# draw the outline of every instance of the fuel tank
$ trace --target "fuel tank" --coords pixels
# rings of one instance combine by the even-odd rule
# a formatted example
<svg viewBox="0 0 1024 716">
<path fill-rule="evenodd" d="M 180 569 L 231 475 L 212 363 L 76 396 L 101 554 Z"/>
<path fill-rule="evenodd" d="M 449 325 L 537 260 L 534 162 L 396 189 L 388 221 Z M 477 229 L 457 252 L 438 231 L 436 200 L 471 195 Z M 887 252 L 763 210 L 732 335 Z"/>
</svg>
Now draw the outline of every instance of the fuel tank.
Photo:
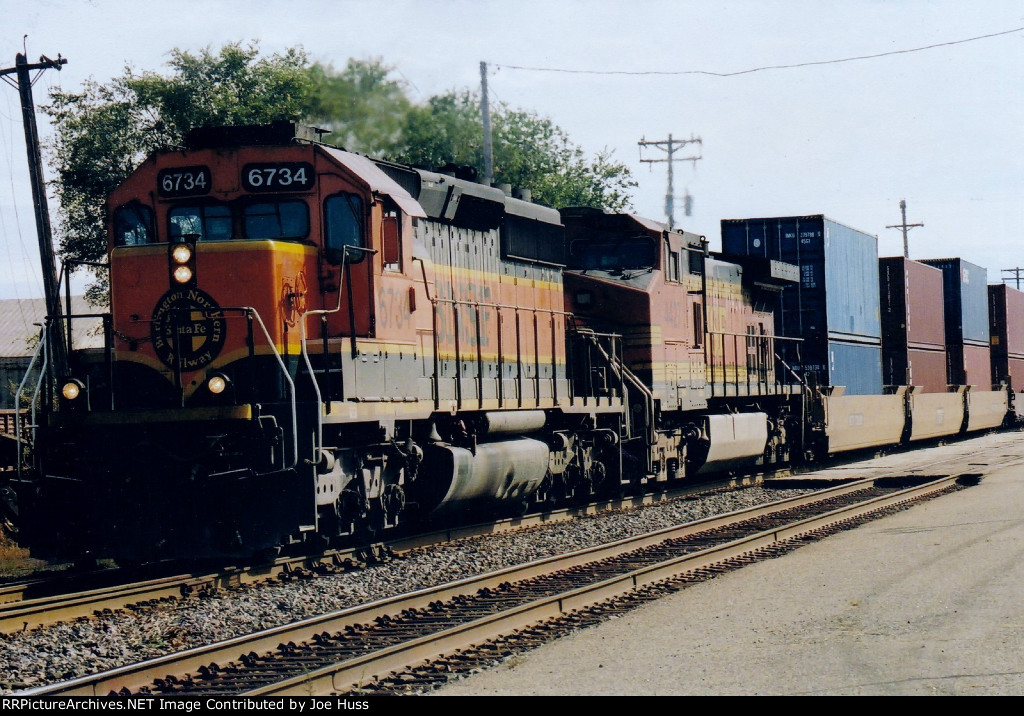
<svg viewBox="0 0 1024 716">
<path fill-rule="evenodd" d="M 710 415 L 704 417 L 703 431 L 707 441 L 707 455 L 697 474 L 733 469 L 752 464 L 763 455 L 768 438 L 767 417 L 765 413 L 743 413 L 731 415 Z"/>
<path fill-rule="evenodd" d="M 544 441 L 527 438 L 479 443 L 474 450 L 442 444 L 424 446 L 424 461 L 415 497 L 423 511 L 445 516 L 476 509 L 485 509 L 518 503 L 526 499 L 540 487 L 547 471 L 549 462 L 549 447 Z"/>
</svg>

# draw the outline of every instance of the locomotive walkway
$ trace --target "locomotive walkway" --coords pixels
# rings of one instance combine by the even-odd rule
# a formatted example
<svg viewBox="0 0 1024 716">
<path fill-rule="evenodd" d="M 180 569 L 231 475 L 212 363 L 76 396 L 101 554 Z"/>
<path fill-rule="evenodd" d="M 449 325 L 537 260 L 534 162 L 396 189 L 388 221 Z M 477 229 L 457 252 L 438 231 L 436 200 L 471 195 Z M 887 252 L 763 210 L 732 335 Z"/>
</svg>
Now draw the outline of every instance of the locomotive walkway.
<svg viewBox="0 0 1024 716">
<path fill-rule="evenodd" d="M 438 695 L 1024 695 L 1024 520 L 1024 465 L 986 470 L 987 463 L 1024 455 L 1024 441 L 1019 433 L 977 438 L 977 468 L 986 475 L 979 485 L 831 537 L 780 557 L 695 585 L 615 619 L 506 661 L 503 665 L 439 689 Z M 896 456 L 912 466 L 914 455 Z"/>
</svg>

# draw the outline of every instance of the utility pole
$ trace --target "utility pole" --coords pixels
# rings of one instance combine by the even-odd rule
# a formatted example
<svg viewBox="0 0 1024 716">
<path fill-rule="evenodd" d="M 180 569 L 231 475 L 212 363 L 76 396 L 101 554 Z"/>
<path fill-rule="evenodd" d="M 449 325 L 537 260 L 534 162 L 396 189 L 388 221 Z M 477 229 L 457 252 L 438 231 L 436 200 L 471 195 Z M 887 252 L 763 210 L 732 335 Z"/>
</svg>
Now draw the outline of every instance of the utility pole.
<svg viewBox="0 0 1024 716">
<path fill-rule="evenodd" d="M 480 65 L 481 85 L 481 107 L 483 130 L 483 145 L 484 183 L 487 187 L 493 184 L 493 158 L 491 125 L 488 100 L 487 75 L 487 63 L 482 61 Z"/>
<path fill-rule="evenodd" d="M 61 314 L 61 306 L 49 215 L 32 91 L 32 86 L 43 70 L 52 68 L 59 70 L 68 61 L 59 55 L 56 61 L 42 55 L 38 63 L 29 64 L 25 55 L 20 53 L 16 55 L 15 68 L 0 69 L 0 78 L 19 90 L 34 206 L 44 285 L 47 312 L 51 319 L 59 321 Z M 60 329 L 52 332 L 55 353 L 52 358 L 60 374 L 66 369 L 66 350 Z M 38 70 L 35 78 L 31 78 L 29 72 Z M 10 78 L 12 74 L 17 76 L 16 82 Z"/>
<path fill-rule="evenodd" d="M 923 227 L 924 223 L 907 224 L 906 213 L 906 201 L 901 199 L 899 203 L 902 217 L 902 223 L 899 225 L 890 225 L 885 228 L 898 228 L 902 229 L 903 238 L 904 256 L 905 258 L 909 258 L 908 230 L 915 227 Z"/>
<path fill-rule="evenodd" d="M 702 139 L 691 135 L 691 139 L 674 139 L 670 133 L 667 140 L 649 141 L 643 138 L 638 143 L 641 154 L 640 163 L 667 163 L 668 186 L 666 196 L 665 211 L 667 218 L 668 228 L 672 230 L 674 223 L 674 202 L 673 163 L 677 161 L 691 161 L 695 165 L 698 160 L 702 159 Z M 701 146 L 701 154 L 696 156 L 680 157 L 675 157 L 675 152 L 688 144 L 697 144 Z M 644 147 L 656 147 L 667 153 L 666 157 L 657 159 L 643 159 L 643 151 Z M 692 197 L 687 192 L 686 201 L 688 207 L 692 202 Z"/>
<path fill-rule="evenodd" d="M 1012 279 L 1014 281 L 1016 289 L 1020 290 L 1022 280 L 1024 280 L 1024 268 L 1016 267 L 1017 268 L 1003 269 L 1001 271 L 1003 275 L 1002 280 L 1003 284 L 1008 283 L 1008 279 Z"/>
</svg>

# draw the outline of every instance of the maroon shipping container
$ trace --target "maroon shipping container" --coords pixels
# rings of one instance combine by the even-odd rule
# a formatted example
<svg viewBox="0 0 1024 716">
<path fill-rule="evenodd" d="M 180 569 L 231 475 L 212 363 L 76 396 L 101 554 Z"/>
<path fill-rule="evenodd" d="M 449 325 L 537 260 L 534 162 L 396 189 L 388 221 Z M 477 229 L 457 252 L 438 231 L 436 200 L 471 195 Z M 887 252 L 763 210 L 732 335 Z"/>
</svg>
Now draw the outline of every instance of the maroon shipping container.
<svg viewBox="0 0 1024 716">
<path fill-rule="evenodd" d="M 951 378 L 950 383 L 957 385 L 972 385 L 978 390 L 986 391 L 991 390 L 993 385 L 991 367 L 989 346 L 962 344 L 947 346 L 947 356 L 948 374 Z"/>
<path fill-rule="evenodd" d="M 940 269 L 901 257 L 887 257 L 879 260 L 880 314 L 882 332 L 883 380 L 886 385 L 916 385 L 929 392 L 945 392 L 948 378 L 945 339 L 943 284 L 943 274 Z"/>
<path fill-rule="evenodd" d="M 1008 358 L 1005 373 L 996 380 L 996 373 L 993 373 L 993 378 L 996 383 L 1005 380 L 1015 393 L 1024 391 L 1024 358 Z"/>
<path fill-rule="evenodd" d="M 908 349 L 907 354 L 907 368 L 906 383 L 891 383 L 895 385 L 910 385 L 919 386 L 923 392 L 945 392 L 947 388 L 947 356 L 944 348 L 940 350 Z"/>
<path fill-rule="evenodd" d="M 1024 293 L 1004 284 L 988 285 L 992 379 L 995 384 L 1005 381 L 1017 392 L 1024 388 L 1024 308 Z"/>
</svg>

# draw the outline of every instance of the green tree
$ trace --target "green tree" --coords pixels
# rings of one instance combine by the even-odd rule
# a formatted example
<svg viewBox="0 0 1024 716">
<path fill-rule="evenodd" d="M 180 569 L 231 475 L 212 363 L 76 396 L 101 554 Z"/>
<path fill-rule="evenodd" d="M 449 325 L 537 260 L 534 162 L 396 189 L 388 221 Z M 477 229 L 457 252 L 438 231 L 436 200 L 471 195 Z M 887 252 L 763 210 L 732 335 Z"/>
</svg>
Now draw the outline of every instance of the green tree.
<svg viewBox="0 0 1024 716">
<path fill-rule="evenodd" d="M 483 137 L 479 106 L 473 102 L 471 92 L 451 93 L 432 97 L 423 105 L 412 107 L 406 116 L 400 143 L 394 147 L 393 152 L 388 158 L 403 163 L 432 170 L 451 164 L 473 167 L 480 170 L 483 164 Z"/>
<path fill-rule="evenodd" d="M 566 132 L 547 118 L 532 112 L 514 111 L 503 108 L 494 121 L 494 161 L 496 181 L 531 190 L 534 200 L 552 207 L 587 206 L 622 212 L 630 207 L 630 189 L 636 185 L 628 166 L 613 160 L 612 150 L 604 149 L 590 161 L 582 148 L 572 142 Z"/>
<path fill-rule="evenodd" d="M 394 68 L 384 64 L 380 58 L 366 60 L 349 59 L 343 71 L 338 72 L 331 65 L 313 64 L 309 70 L 313 87 L 305 115 L 309 123 L 332 132 L 325 138 L 329 143 L 374 156 L 383 156 L 392 152 L 400 142 L 406 116 L 412 105 L 407 95 L 405 83 L 391 78 Z"/>
<path fill-rule="evenodd" d="M 59 202 L 58 213 L 61 257 L 67 262 L 103 260 L 106 252 L 103 217 L 104 200 L 150 152 L 162 147 L 180 145 L 186 132 L 193 127 L 208 125 L 260 124 L 279 119 L 299 120 L 309 105 L 314 85 L 305 53 L 299 48 L 261 58 L 257 45 L 226 44 L 216 54 L 207 48 L 195 54 L 175 49 L 171 53 L 169 76 L 149 71 L 137 74 L 129 67 L 106 85 L 88 79 L 79 92 L 52 91 L 50 105 L 44 108 L 54 121 L 55 137 L 49 153 L 56 176 L 53 185 Z M 105 295 L 106 276 L 98 275 L 98 283 L 89 290 L 94 300 Z"/>
<path fill-rule="evenodd" d="M 629 189 L 636 185 L 627 166 L 613 160 L 611 151 L 605 150 L 589 161 L 582 148 L 572 142 L 567 133 L 549 119 L 527 111 L 513 111 L 500 104 L 492 114 L 493 167 L 495 182 L 531 190 L 533 201 L 554 207 L 580 205 L 619 211 L 630 206 Z M 424 105 L 412 107 L 407 114 L 402 143 L 395 148 L 392 158 L 397 161 L 433 169 L 452 164 L 472 167 L 481 175 L 483 170 L 483 133 L 478 98 L 473 92 L 463 91 L 433 97 Z"/>
<path fill-rule="evenodd" d="M 405 83 L 392 77 L 394 70 L 380 59 L 349 60 L 341 72 L 321 63 L 310 65 L 304 51 L 297 48 L 262 58 L 257 45 L 234 43 L 214 52 L 207 48 L 195 54 L 176 49 L 170 53 L 169 75 L 146 71 L 139 74 L 129 68 L 105 85 L 89 79 L 78 92 L 53 91 L 47 111 L 53 120 L 56 135 L 48 153 L 57 178 L 52 182 L 58 199 L 60 253 L 65 262 L 102 261 L 106 253 L 103 208 L 106 197 L 155 149 L 178 146 L 192 127 L 267 123 L 277 120 L 307 121 L 332 131 L 326 140 L 353 150 L 431 169 L 450 164 L 471 166 L 482 173 L 482 123 L 476 94 L 452 91 L 415 105 L 408 97 Z M 627 168 L 604 149 L 593 160 L 547 117 L 498 105 L 492 115 L 495 181 L 532 191 L 534 200 L 550 206 L 584 205 L 619 211 L 629 206 L 629 189 L 635 185 Z M 94 299 L 105 296 L 106 277 L 101 274 L 89 294 Z"/>
</svg>

